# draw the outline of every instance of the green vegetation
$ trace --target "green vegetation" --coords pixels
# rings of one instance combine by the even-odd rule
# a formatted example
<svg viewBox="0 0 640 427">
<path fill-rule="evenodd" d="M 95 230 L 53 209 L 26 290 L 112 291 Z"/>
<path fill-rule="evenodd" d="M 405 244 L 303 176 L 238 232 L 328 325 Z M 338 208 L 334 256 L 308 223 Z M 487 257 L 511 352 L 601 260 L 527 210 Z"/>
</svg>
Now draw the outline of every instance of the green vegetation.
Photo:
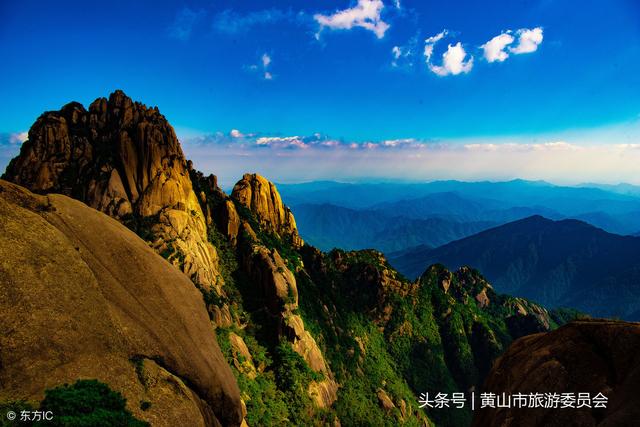
<svg viewBox="0 0 640 427">
<path fill-rule="evenodd" d="M 54 415 L 53 420 L 36 424 L 47 426 L 117 426 L 138 427 L 149 426 L 146 422 L 136 419 L 126 408 L 126 400 L 121 394 L 110 389 L 107 385 L 96 380 L 79 380 L 71 385 L 63 385 L 46 391 L 44 400 L 40 403 L 40 411 L 51 411 Z"/>
<path fill-rule="evenodd" d="M 135 233 L 144 240 L 148 242 L 152 242 L 155 238 L 155 234 L 152 230 L 153 226 L 159 222 L 159 214 L 154 215 L 145 217 L 141 217 L 132 214 L 128 214 L 121 218 L 121 222 Z"/>
<path fill-rule="evenodd" d="M 549 314 L 554 322 L 558 325 L 562 325 L 571 322 L 571 321 L 589 318 L 589 316 L 583 313 L 578 310 L 570 308 L 561 308 L 552 309 Z"/>
<path fill-rule="evenodd" d="M 32 411 L 37 408 L 37 404 L 35 405 L 29 402 L 22 400 L 13 400 L 9 401 L 0 401 L 0 427 L 11 427 L 17 425 L 28 426 L 32 424 L 29 422 L 19 423 L 16 421 L 9 421 L 6 415 L 11 411 L 17 414 L 17 420 L 19 420 L 20 415 L 22 411 Z"/>
<path fill-rule="evenodd" d="M 141 356 L 133 356 L 130 360 L 134 366 L 137 377 L 139 381 L 146 389 L 148 385 L 148 380 L 144 370 L 144 358 Z"/>
<path fill-rule="evenodd" d="M 544 311 L 525 300 L 496 294 L 479 272 L 469 268 L 452 273 L 440 265 L 431 266 L 418 281 L 411 282 L 393 269 L 379 252 L 373 250 L 320 252 L 308 246 L 296 248 L 285 238 L 264 229 L 249 209 L 232 199 L 241 221 L 246 221 L 256 235 L 242 229 L 235 245 L 214 225 L 209 227 L 208 238 L 218 251 L 224 293 L 222 297 L 214 291 L 201 289 L 208 307 L 230 307 L 234 324 L 216 329 L 219 345 L 237 379 L 246 406 L 248 425 L 274 426 L 289 425 L 332 425 L 337 418 L 343 426 L 415 426 L 434 423 L 439 426 L 457 426 L 470 424 L 471 412 L 467 409 L 419 409 L 418 398 L 421 393 L 464 392 L 480 387 L 494 360 L 518 336 L 536 331 L 543 320 L 535 316 Z M 309 395 L 310 384 L 324 380 L 323 375 L 313 370 L 287 340 L 281 319 L 266 308 L 263 291 L 244 269 L 256 243 L 279 253 L 296 279 L 300 306 L 292 312 L 302 317 L 306 329 L 316 341 L 338 387 L 336 402 L 330 408 L 319 409 Z M 216 213 L 227 201 L 222 193 L 209 191 L 203 211 Z M 231 333 L 244 340 L 251 356 L 250 362 L 232 346 Z M 546 320 L 552 327 L 567 320 L 573 314 L 563 311 Z M 292 306 L 295 301 L 294 289 L 290 287 L 285 303 Z M 282 266 L 276 273 L 285 274 Z"/>
</svg>

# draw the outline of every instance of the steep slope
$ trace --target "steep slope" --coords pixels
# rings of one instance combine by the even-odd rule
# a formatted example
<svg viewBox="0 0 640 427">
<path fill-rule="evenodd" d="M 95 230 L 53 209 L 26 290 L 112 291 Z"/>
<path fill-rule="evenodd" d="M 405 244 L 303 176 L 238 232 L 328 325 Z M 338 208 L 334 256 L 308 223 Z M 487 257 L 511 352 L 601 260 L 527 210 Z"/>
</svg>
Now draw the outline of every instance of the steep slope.
<svg viewBox="0 0 640 427">
<path fill-rule="evenodd" d="M 289 239 L 292 244 L 297 247 L 301 246 L 304 242 L 300 239 L 294 217 L 290 209 L 284 205 L 275 185 L 259 175 L 255 174 L 245 174 L 242 179 L 235 184 L 231 196 L 252 212 L 257 218 L 261 225 L 284 238 Z"/>
<path fill-rule="evenodd" d="M 633 273 L 640 265 L 640 238 L 611 234 L 582 222 L 574 220 L 553 221 L 537 216 L 528 218 L 491 229 L 432 250 L 418 250 L 412 253 L 405 253 L 390 261 L 402 272 L 410 276 L 415 276 L 423 265 L 440 262 L 452 268 L 468 265 L 481 270 L 499 291 L 534 299 L 548 306 L 571 306 L 597 315 L 629 318 L 640 309 L 637 275 Z"/>
<path fill-rule="evenodd" d="M 277 213 L 287 209 L 279 204 L 269 207 L 270 201 L 280 199 L 274 186 L 264 184 L 262 176 L 248 175 L 243 176 L 241 188 L 261 187 L 270 190 L 254 204 L 227 195 L 214 186 L 215 179 L 195 172 L 191 175 L 196 189 L 206 201 L 203 211 L 212 213 L 210 236 L 220 250 L 227 298 L 223 301 L 212 299 L 210 304 L 224 304 L 230 308 L 230 321 L 217 327 L 218 337 L 238 379 L 250 421 L 275 426 L 285 415 L 299 424 L 316 425 L 339 420 L 342 425 L 421 425 L 431 419 L 442 425 L 459 425 L 470 420 L 470 414 L 463 411 L 443 411 L 426 414 L 414 404 L 416 394 L 425 389 L 465 390 L 478 386 L 488 371 L 492 360 L 516 337 L 554 327 L 555 323 L 544 309 L 525 300 L 498 295 L 477 272 L 467 269 L 452 274 L 441 266 L 432 267 L 419 282 L 409 282 L 391 268 L 377 251 L 348 252 L 337 250 L 325 254 L 308 245 L 297 247 L 290 228 L 278 228 Z M 273 390 L 283 393 L 279 400 Z"/>
<path fill-rule="evenodd" d="M 20 187 L 0 180 L 0 321 L 2 332 L 0 336 L 0 400 L 40 400 L 45 389 L 82 378 L 97 378 L 123 393 L 135 415 L 156 425 L 179 425 L 185 419 L 190 419 L 193 425 L 240 425 L 243 416 L 238 387 L 220 351 L 199 292 L 185 276 L 156 254 L 140 239 L 123 225 L 77 201 L 61 195 L 37 196 Z M 140 410 L 141 401 L 151 402 L 147 411 Z"/>
<path fill-rule="evenodd" d="M 31 128 L 18 156 L 11 161 L 3 178 L 25 187 L 36 193 L 61 193 L 77 199 L 139 230 L 152 245 L 200 286 L 220 288 L 216 250 L 207 242 L 205 221 L 190 180 L 187 163 L 173 129 L 158 110 L 133 101 L 120 91 L 116 91 L 108 98 L 98 98 L 86 110 L 81 104 L 74 102 L 67 104 L 59 111 L 45 112 Z"/>
<path fill-rule="evenodd" d="M 304 247 L 302 256 L 310 276 L 302 275 L 299 281 L 302 318 L 313 319 L 310 328 L 319 332 L 319 342 L 324 343 L 326 356 L 342 388 L 338 394 L 337 409 L 351 414 L 347 425 L 390 425 L 407 420 L 407 414 L 415 409 L 414 397 L 422 391 L 435 390 L 446 392 L 467 391 L 479 386 L 493 359 L 503 351 L 513 338 L 526 334 L 549 329 L 554 324 L 546 310 L 529 302 L 496 294 L 478 272 L 468 269 L 450 272 L 441 266 L 431 266 L 417 282 L 408 282 L 391 269 L 382 255 L 374 251 L 347 252 L 335 250 L 325 255 L 312 248 Z M 437 425 L 454 426 L 468 424 L 470 414 L 463 410 L 439 410 L 426 413 Z M 392 404 L 387 410 L 391 417 L 376 418 L 376 414 L 368 409 L 376 405 L 381 394 L 390 397 Z"/>
<path fill-rule="evenodd" d="M 607 399 L 606 408 L 594 408 L 585 406 L 576 409 L 528 408 L 509 410 L 502 408 L 484 408 L 476 411 L 472 426 L 485 427 L 512 425 L 525 427 L 550 426 L 628 426 L 637 425 L 640 418 L 640 407 L 638 403 L 637 386 L 640 382 L 640 360 L 637 353 L 640 343 L 640 324 L 600 320 L 584 320 L 571 323 L 553 332 L 530 335 L 518 340 L 497 360 L 483 388 L 495 394 L 536 393 L 587 393 L 592 397 L 601 392 Z"/>
<path fill-rule="evenodd" d="M 299 229 L 309 243 L 323 250 L 340 248 L 348 250 L 374 248 L 386 253 L 424 244 L 435 247 L 474 234 L 497 224 L 489 222 L 468 222 L 464 223 L 444 218 L 413 219 L 406 217 L 401 210 L 389 214 L 372 210 L 356 210 L 328 204 L 304 204 L 293 207 Z"/>
<path fill-rule="evenodd" d="M 229 415 L 219 421 L 232 426 L 243 419 L 242 403 L 246 403 L 246 421 L 251 425 L 338 425 L 348 426 L 371 425 L 459 425 L 470 420 L 471 413 L 463 411 L 424 411 L 415 403 L 416 395 L 427 390 L 459 391 L 479 387 L 494 358 L 514 339 L 525 334 L 550 329 L 574 316 L 569 312 L 551 315 L 543 308 L 526 300 L 497 294 L 479 272 L 466 268 L 452 273 L 440 265 L 429 268 L 419 280 L 410 282 L 390 267 L 382 254 L 376 251 L 322 253 L 301 240 L 294 217 L 273 184 L 257 174 L 245 174 L 229 196 L 219 188 L 214 175 L 205 176 L 184 159 L 173 131 L 161 115 L 115 92 L 106 103 L 105 120 L 94 118 L 102 109 L 100 99 L 87 112 L 74 103 L 57 113 L 45 113 L 33 128 L 20 156 L 14 160 L 6 175 L 43 193 L 60 190 L 105 212 L 124 223 L 187 275 L 183 275 L 155 255 L 156 261 L 172 271 L 164 277 L 179 288 L 190 277 L 200 291 L 221 351 L 238 383 L 241 401 L 234 394 Z M 156 357 L 155 341 L 176 343 L 166 351 L 207 351 L 208 337 L 200 343 L 185 343 L 177 337 L 181 332 L 169 327 L 149 334 L 132 357 L 143 384 L 152 389 L 157 382 L 146 383 L 147 369 L 156 373 L 155 364 L 173 374 L 184 367 L 179 356 Z M 113 259 L 119 266 L 107 270 L 123 284 L 135 288 L 158 278 L 143 268 L 128 274 L 127 268 L 141 260 L 132 251 L 117 245 L 110 247 L 101 227 L 86 226 L 93 246 L 78 253 L 99 267 L 103 251 L 107 264 Z M 84 310 L 101 316 L 86 318 L 71 309 L 68 321 L 83 321 L 89 331 L 97 328 L 106 317 L 100 310 L 103 301 L 89 300 Z M 149 184 L 136 197 L 124 179 L 129 169 L 137 173 L 154 164 Z M 185 375 L 184 386 L 192 389 L 210 405 L 223 405 L 226 400 Z M 136 306 L 121 315 L 135 316 L 150 295 L 144 293 L 114 293 L 122 303 Z M 24 346 L 13 342 L 20 354 L 32 351 L 48 361 L 57 359 L 28 340 Z M 156 316 L 180 324 L 183 318 L 154 305 L 149 322 Z M 187 234 L 165 234 L 165 219 Z M 210 248 L 212 263 L 202 264 L 200 248 Z M 118 331 L 122 324 L 108 324 L 96 337 Z M 114 196 L 117 185 L 110 181 L 118 172 L 125 190 Z M 56 265 L 79 254 L 65 249 Z M 201 415 L 185 414 L 184 422 L 199 424 Z M 130 125 L 137 122 L 136 129 L 155 129 L 147 139 Z M 162 288 L 157 297 L 173 297 L 169 289 Z M 29 306 L 17 314 L 7 307 L 12 317 L 30 313 Z M 108 379 L 93 370 L 85 375 Z M 135 405 L 139 396 L 131 393 L 127 396 Z M 216 366 L 203 379 L 218 375 Z M 40 246 L 53 250 L 47 239 Z M 50 313 L 43 309 L 40 313 L 47 320 Z M 210 273 L 215 276 L 215 283 L 206 279 Z M 127 333 L 137 333 L 127 323 Z M 84 206 L 93 215 L 105 216 Z M 200 367 L 197 357 L 191 369 Z M 3 286 L 3 292 L 11 292 L 11 287 Z"/>
</svg>

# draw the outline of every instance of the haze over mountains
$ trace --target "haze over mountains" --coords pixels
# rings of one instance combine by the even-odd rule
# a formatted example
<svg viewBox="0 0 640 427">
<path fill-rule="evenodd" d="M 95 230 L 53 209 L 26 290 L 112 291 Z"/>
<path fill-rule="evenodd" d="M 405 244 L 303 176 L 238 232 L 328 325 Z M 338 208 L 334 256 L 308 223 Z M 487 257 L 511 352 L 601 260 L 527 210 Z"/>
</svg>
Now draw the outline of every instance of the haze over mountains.
<svg viewBox="0 0 640 427">
<path fill-rule="evenodd" d="M 440 181 L 418 184 L 384 183 L 352 184 L 323 181 L 300 184 L 279 184 L 284 198 L 291 206 L 303 236 L 323 249 L 338 247 L 350 249 L 375 248 L 388 252 L 406 249 L 412 246 L 425 245 L 431 247 L 471 235 L 479 231 L 534 215 L 540 215 L 550 219 L 579 219 L 610 232 L 623 235 L 637 234 L 640 229 L 640 199 L 638 187 L 632 185 L 580 187 L 557 186 L 541 181 L 514 180 L 506 182 L 478 182 Z"/>
<path fill-rule="evenodd" d="M 445 181 L 420 184 L 352 184 L 325 182 L 281 186 L 285 199 L 290 201 L 303 237 L 326 250 L 336 247 L 355 249 L 375 247 L 388 254 L 391 264 L 410 279 L 420 276 L 428 264 L 441 263 L 453 269 L 466 265 L 479 269 L 499 291 L 536 300 L 550 307 L 566 306 L 577 308 L 593 315 L 640 320 L 639 287 L 640 241 L 637 237 L 640 226 L 640 200 L 638 187 L 627 184 L 613 185 L 586 184 L 574 187 L 555 186 L 546 182 L 515 180 L 507 182 L 471 182 Z"/>
<path fill-rule="evenodd" d="M 600 316 L 611 317 L 615 316 L 633 320 L 640 320 L 640 238 L 612 234 L 578 220 L 553 221 L 539 216 L 535 216 L 509 223 L 445 245 L 435 249 L 419 248 L 395 254 L 390 258 L 390 262 L 403 273 L 411 277 L 421 274 L 422 264 L 442 263 L 450 268 L 463 265 L 469 265 L 482 271 L 498 290 L 539 301 L 550 307 L 569 306 Z"/>
</svg>

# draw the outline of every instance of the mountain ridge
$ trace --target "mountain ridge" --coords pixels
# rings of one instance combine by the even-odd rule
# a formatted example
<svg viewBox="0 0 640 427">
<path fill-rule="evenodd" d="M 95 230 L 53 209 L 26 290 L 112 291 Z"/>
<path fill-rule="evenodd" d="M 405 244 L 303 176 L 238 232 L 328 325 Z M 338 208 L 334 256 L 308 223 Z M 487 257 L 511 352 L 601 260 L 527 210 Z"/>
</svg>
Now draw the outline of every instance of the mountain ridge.
<svg viewBox="0 0 640 427">
<path fill-rule="evenodd" d="M 594 314 L 625 317 L 637 311 L 633 304 L 621 299 L 612 306 L 596 308 L 597 301 L 586 304 L 589 299 L 585 292 L 594 291 L 598 286 L 615 287 L 615 279 L 640 263 L 640 238 L 616 235 L 578 220 L 565 220 L 553 221 L 540 216 L 533 216 L 487 230 L 434 249 L 419 249 L 412 253 L 407 251 L 398 254 L 389 261 L 410 277 L 417 273 L 421 264 L 439 262 L 454 268 L 460 265 L 470 265 L 482 270 L 500 291 L 538 300 L 549 306 L 571 306 Z M 632 282 L 625 285 L 633 295 Z"/>
<path fill-rule="evenodd" d="M 411 282 L 391 267 L 382 253 L 372 250 L 323 252 L 303 242 L 294 217 L 274 184 L 257 174 L 245 174 L 228 196 L 218 185 L 215 175 L 204 176 L 184 157 L 172 129 L 156 108 L 149 109 L 116 91 L 113 103 L 100 97 L 87 112 L 78 104 L 68 104 L 61 112 L 48 112 L 35 123 L 6 176 L 22 185 L 56 200 L 65 199 L 103 218 L 122 231 L 124 225 L 143 239 L 133 239 L 163 268 L 168 268 L 195 296 L 199 290 L 203 301 L 193 302 L 194 315 L 208 328 L 202 351 L 214 353 L 217 345 L 226 363 L 220 370 L 230 370 L 235 380 L 231 400 L 207 394 L 211 408 L 230 406 L 227 416 L 219 415 L 226 425 L 426 425 L 459 426 L 472 422 L 470 410 L 426 410 L 418 406 L 415 397 L 425 390 L 466 391 L 479 389 L 493 362 L 515 339 L 528 334 L 549 331 L 579 315 L 572 311 L 550 311 L 524 298 L 500 294 L 478 270 L 465 267 L 450 270 L 441 265 L 424 266 L 419 278 Z M 142 408 L 138 395 L 128 393 L 128 405 L 137 416 L 160 425 L 171 425 L 170 421 L 154 418 Z M 126 276 L 122 279 L 123 299 L 134 298 L 141 311 L 151 308 L 130 289 Z M 135 268 L 137 258 L 125 250 L 115 261 L 119 269 Z M 48 262 L 35 252 L 24 267 L 31 272 Z M 143 361 L 143 366 L 169 366 L 173 359 L 165 362 L 154 353 Z M 209 247 L 217 262 L 191 268 Z M 110 241 L 105 226 L 88 236 L 103 245 Z M 137 363 L 127 362 L 134 379 L 144 386 Z M 6 238 L 0 246 L 10 260 L 16 253 Z M 0 365 L 0 377 L 16 367 L 16 361 Z M 182 341 L 184 331 L 177 330 L 162 337 Z M 151 283 L 148 292 L 165 295 L 162 285 Z M 78 249 L 69 247 L 62 255 L 74 260 Z M 101 378 L 118 391 L 123 386 L 112 378 Z M 44 309 L 38 313 L 46 321 L 57 317 Z M 202 425 L 218 425 L 215 419 L 202 416 Z M 29 244 L 40 244 L 55 252 L 44 238 Z M 67 300 L 73 296 L 63 290 L 56 298 Z M 22 326 L 28 329 L 35 318 L 27 316 Z M 91 329 L 100 319 L 91 319 L 84 327 Z M 81 349 L 69 349 L 69 357 L 76 357 Z M 116 177 L 136 185 L 120 186 Z M 63 192 L 77 200 L 55 195 L 52 191 Z M 48 207 L 32 208 L 46 216 Z M 45 377 L 44 372 L 31 372 L 26 375 Z M 98 349 L 92 357 L 104 357 L 105 353 Z M 68 286 L 79 285 L 71 277 Z M 165 315 L 160 308 L 153 315 Z M 28 308 L 15 314 L 29 313 Z"/>
</svg>

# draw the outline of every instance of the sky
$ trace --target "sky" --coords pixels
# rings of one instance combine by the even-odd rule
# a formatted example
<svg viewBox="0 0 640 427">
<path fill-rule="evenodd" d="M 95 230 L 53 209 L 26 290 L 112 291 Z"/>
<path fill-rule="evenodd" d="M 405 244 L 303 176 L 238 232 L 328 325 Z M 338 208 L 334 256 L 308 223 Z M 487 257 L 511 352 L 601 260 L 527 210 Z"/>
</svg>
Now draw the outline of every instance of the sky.
<svg viewBox="0 0 640 427">
<path fill-rule="evenodd" d="M 540 179 L 558 183 L 601 182 L 640 182 L 640 40 L 640 3 L 632 0 L 429 1 L 387 0 L 263 1 L 178 1 L 48 2 L 44 1 L 0 2 L 0 98 L 0 170 L 17 153 L 29 127 L 43 111 L 58 109 L 71 100 L 87 104 L 118 89 L 144 104 L 158 106 L 176 130 L 186 153 L 200 170 L 216 174 L 227 187 L 245 172 L 258 172 L 279 183 L 327 179 L 348 181 L 375 180 L 421 181 L 439 179 L 481 180 Z"/>
</svg>

